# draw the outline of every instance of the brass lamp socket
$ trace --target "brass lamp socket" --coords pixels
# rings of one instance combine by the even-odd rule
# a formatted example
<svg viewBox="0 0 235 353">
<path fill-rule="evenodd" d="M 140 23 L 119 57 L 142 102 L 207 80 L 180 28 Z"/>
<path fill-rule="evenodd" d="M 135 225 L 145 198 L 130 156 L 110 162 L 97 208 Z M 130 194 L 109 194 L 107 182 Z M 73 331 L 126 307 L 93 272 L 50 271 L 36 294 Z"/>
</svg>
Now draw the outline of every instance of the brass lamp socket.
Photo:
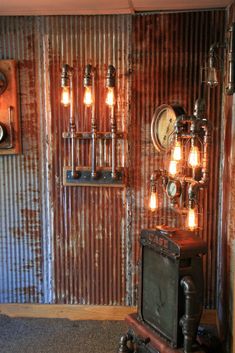
<svg viewBox="0 0 235 353">
<path fill-rule="evenodd" d="M 157 189 L 156 191 L 156 184 L 154 183 L 153 185 L 151 182 L 151 193 L 156 193 Z"/>
<path fill-rule="evenodd" d="M 68 64 L 64 64 L 62 68 L 61 81 L 61 87 L 69 87 L 70 83 L 70 77 L 72 69 Z"/>
<path fill-rule="evenodd" d="M 92 86 L 92 65 L 88 64 L 87 66 L 86 64 L 84 78 L 83 82 L 84 86 L 85 87 Z"/>
<path fill-rule="evenodd" d="M 195 183 L 190 184 L 188 191 L 189 203 L 190 201 L 194 202 L 195 201 L 196 203 L 197 197 L 197 196 L 199 185 L 196 181 Z"/>
<path fill-rule="evenodd" d="M 156 183 L 157 179 L 155 175 L 153 174 L 152 173 L 150 180 L 150 182 L 151 192 L 155 193 L 156 191 Z"/>
<path fill-rule="evenodd" d="M 116 70 L 113 65 L 110 65 L 109 64 L 107 73 L 106 78 L 106 85 L 107 89 L 108 87 L 112 88 L 110 87 L 115 87 L 116 74 Z"/>
</svg>

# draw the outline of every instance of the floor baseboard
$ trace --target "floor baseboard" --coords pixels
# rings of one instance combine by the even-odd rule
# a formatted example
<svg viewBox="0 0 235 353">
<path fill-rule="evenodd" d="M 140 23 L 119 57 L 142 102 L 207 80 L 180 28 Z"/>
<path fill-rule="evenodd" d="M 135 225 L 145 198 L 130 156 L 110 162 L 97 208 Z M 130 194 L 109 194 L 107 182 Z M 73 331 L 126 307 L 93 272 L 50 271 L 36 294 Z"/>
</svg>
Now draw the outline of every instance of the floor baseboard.
<svg viewBox="0 0 235 353">
<path fill-rule="evenodd" d="M 0 304 L 0 313 L 11 317 L 45 318 L 66 318 L 72 320 L 124 320 L 125 316 L 126 316 L 137 311 L 137 307 L 121 306 L 110 306 L 90 305 L 48 304 Z M 216 310 L 204 310 L 201 321 L 202 324 L 216 325 L 217 319 Z"/>
</svg>

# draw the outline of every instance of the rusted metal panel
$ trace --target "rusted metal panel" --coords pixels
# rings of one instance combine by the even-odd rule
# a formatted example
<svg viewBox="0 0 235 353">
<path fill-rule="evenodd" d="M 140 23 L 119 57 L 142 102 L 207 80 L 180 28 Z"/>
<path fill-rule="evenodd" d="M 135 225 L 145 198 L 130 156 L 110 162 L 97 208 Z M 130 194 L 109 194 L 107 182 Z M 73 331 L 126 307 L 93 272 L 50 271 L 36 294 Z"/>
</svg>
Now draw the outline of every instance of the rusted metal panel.
<svg viewBox="0 0 235 353">
<path fill-rule="evenodd" d="M 22 145 L 22 154 L 17 156 L 0 156 L 0 276 L 0 302 L 41 302 L 43 297 L 41 285 L 42 279 L 41 263 L 42 265 L 40 214 L 39 169 L 39 156 L 37 106 L 35 79 L 35 68 L 36 58 L 34 48 L 34 19 L 19 17 L 0 17 L 0 59 L 17 59 L 18 65 L 19 104 L 21 115 Z"/>
<path fill-rule="evenodd" d="M 107 68 L 110 63 L 115 66 L 117 73 L 117 107 L 116 111 L 118 131 L 125 131 L 128 120 L 130 49 L 130 16 L 66 16 L 62 17 L 46 17 L 42 19 L 41 28 L 43 40 L 43 46 L 48 50 L 44 53 L 49 57 L 45 63 L 44 71 L 49 72 L 50 88 L 51 121 L 46 121 L 51 131 L 51 143 L 48 147 L 51 153 L 49 182 L 51 186 L 52 224 L 53 229 L 55 302 L 60 303 L 105 304 L 126 304 L 126 215 L 125 211 L 126 197 L 126 190 L 122 187 L 114 189 L 110 188 L 86 187 L 63 187 L 63 166 L 70 164 L 69 142 L 62 139 L 62 132 L 68 130 L 69 112 L 60 105 L 60 71 L 63 63 L 68 63 L 74 67 L 76 104 L 75 109 L 75 118 L 78 131 L 89 131 L 91 127 L 91 122 L 84 108 L 83 101 L 83 78 L 85 65 L 92 64 L 96 71 L 96 117 L 99 131 L 110 131 L 110 123 L 105 102 L 105 77 Z M 90 147 L 89 141 L 78 141 L 77 150 L 77 164 L 83 167 L 91 164 Z M 101 141 L 98 147 L 98 155 L 97 162 L 98 166 L 110 166 L 110 141 Z M 119 166 L 126 167 L 125 142 L 120 142 L 118 150 Z"/>
<path fill-rule="evenodd" d="M 23 154 L 18 157 L 1 157 L 0 180 L 1 216 L 1 302 L 42 302 L 100 304 L 136 304 L 140 229 L 164 223 L 173 226 L 179 226 L 184 222 L 169 207 L 166 198 L 162 197 L 162 208 L 154 215 L 148 210 L 149 178 L 152 171 L 164 162 L 162 156 L 155 151 L 150 138 L 150 124 L 155 108 L 163 103 L 181 103 L 188 113 L 192 112 L 195 99 L 203 92 L 207 95 L 208 116 L 214 126 L 211 165 L 211 182 L 206 198 L 202 199 L 205 228 L 201 235 L 208 243 L 209 253 L 205 262 L 206 268 L 205 304 L 214 308 L 215 300 L 217 228 L 217 206 L 219 142 L 221 95 L 220 88 L 212 92 L 200 86 L 200 67 L 213 41 L 224 38 L 224 10 L 205 12 L 111 16 L 75 16 L 29 17 L 0 17 L 0 55 L 2 59 L 13 58 L 19 61 Z M 69 164 L 69 143 L 62 138 L 62 132 L 68 130 L 68 115 L 60 103 L 60 70 L 64 62 L 76 67 L 76 123 L 79 131 L 90 130 L 90 121 L 84 111 L 82 100 L 83 90 L 82 81 L 85 64 L 94 64 L 97 71 L 97 92 L 96 101 L 98 130 L 103 131 L 111 130 L 104 104 L 104 81 L 108 64 L 113 64 L 117 70 L 117 122 L 118 130 L 127 132 L 127 140 L 119 144 L 118 154 L 120 166 L 127 168 L 128 179 L 127 188 L 63 187 L 63 166 Z M 110 142 L 101 142 L 98 148 L 98 165 L 110 166 Z M 77 161 L 82 167 L 90 163 L 90 145 L 85 141 L 78 146 Z"/>
<path fill-rule="evenodd" d="M 153 170 L 164 166 L 165 162 L 160 154 L 153 148 L 150 135 L 150 124 L 155 108 L 164 103 L 177 103 L 183 106 L 188 113 L 192 114 L 195 100 L 200 96 L 205 96 L 207 103 L 207 115 L 213 126 L 211 161 L 210 169 L 211 173 L 210 185 L 205 197 L 200 199 L 200 224 L 204 226 L 199 235 L 208 243 L 208 254 L 205 261 L 205 275 L 206 279 L 205 292 L 205 305 L 211 308 L 215 306 L 216 286 L 217 232 L 219 165 L 221 113 L 221 87 L 211 91 L 206 87 L 202 86 L 200 80 L 200 67 L 204 64 L 210 45 L 216 41 L 223 41 L 225 17 L 224 11 L 204 11 L 206 12 L 179 13 L 148 15 L 138 15 L 133 18 L 133 47 L 132 110 L 131 118 L 133 129 L 130 138 L 132 142 L 131 148 L 132 164 L 129 172 L 133 177 L 134 198 L 132 203 L 133 265 L 137 263 L 139 256 L 139 246 L 138 241 L 140 230 L 146 227 L 150 227 L 155 224 L 182 225 L 185 220 L 171 210 L 165 196 L 161 201 L 161 207 L 153 216 L 147 208 L 147 204 L 149 188 L 149 178 Z M 133 275 L 133 297 L 137 274 L 137 270 Z"/>
</svg>

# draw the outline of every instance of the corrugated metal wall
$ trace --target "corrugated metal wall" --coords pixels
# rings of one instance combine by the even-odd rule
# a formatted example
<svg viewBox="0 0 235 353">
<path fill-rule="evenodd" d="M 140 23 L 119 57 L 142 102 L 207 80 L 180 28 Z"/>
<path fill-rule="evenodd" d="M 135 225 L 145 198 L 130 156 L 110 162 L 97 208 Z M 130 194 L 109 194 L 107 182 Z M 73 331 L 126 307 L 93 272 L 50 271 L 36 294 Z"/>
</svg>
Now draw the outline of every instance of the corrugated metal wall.
<svg viewBox="0 0 235 353">
<path fill-rule="evenodd" d="M 200 86 L 199 68 L 212 42 L 223 37 L 224 21 L 224 11 L 126 16 L 63 16 L 24 18 L 0 18 L 0 58 L 14 58 L 20 61 L 20 88 L 23 146 L 23 156 L 1 157 L 1 190 L 1 236 L 0 240 L 1 260 L 1 286 L 0 293 L 2 302 L 41 302 L 103 304 L 134 304 L 136 300 L 137 266 L 139 251 L 139 229 L 159 223 L 178 225 L 182 222 L 169 208 L 164 198 L 161 210 L 154 216 L 148 211 L 149 177 L 152 170 L 162 163 L 162 157 L 157 154 L 152 145 L 150 135 L 150 124 L 154 110 L 159 104 L 177 102 L 183 105 L 188 112 L 192 113 L 194 101 L 203 90 Z M 127 140 L 119 145 L 120 164 L 127 168 L 128 182 L 127 188 L 64 187 L 62 183 L 62 167 L 69 161 L 68 143 L 62 139 L 62 132 L 68 129 L 68 115 L 60 103 L 60 68 L 65 61 L 76 68 L 75 76 L 78 84 L 76 99 L 76 123 L 79 130 L 90 129 L 90 122 L 85 113 L 82 102 L 82 77 L 85 65 L 91 62 L 97 69 L 97 117 L 99 130 L 109 130 L 109 123 L 104 105 L 104 79 L 108 64 L 113 64 L 117 68 L 118 82 L 117 113 L 118 129 L 127 132 Z M 208 198 L 208 226 L 202 235 L 208 242 L 210 252 L 206 262 L 207 283 L 205 291 L 206 306 L 214 306 L 216 268 L 216 217 L 212 219 L 212 212 L 217 206 L 218 168 L 214 163 L 213 175 Z M 214 142 L 218 136 L 220 124 L 220 90 L 216 89 L 208 98 L 208 114 L 214 126 Z M 81 143 L 78 158 L 81 165 L 89 164 L 90 156 L 88 143 Z M 109 165 L 109 144 L 100 144 L 98 163 Z M 219 144 L 214 144 L 212 161 L 218 161 Z"/>
<path fill-rule="evenodd" d="M 42 18 L 41 32 L 48 57 L 44 70 L 50 74 L 51 120 L 47 122 L 51 125 L 52 141 L 48 147 L 52 153 L 50 166 L 51 172 L 50 180 L 52 184 L 51 202 L 53 215 L 52 219 L 53 227 L 55 301 L 61 303 L 100 304 L 125 304 L 126 300 L 126 245 L 127 241 L 126 228 L 126 190 L 122 188 L 76 187 L 63 187 L 62 183 L 63 179 L 62 170 L 64 165 L 70 165 L 70 156 L 68 150 L 69 143 L 61 138 L 62 132 L 68 130 L 69 112 L 60 105 L 60 73 L 63 62 L 74 66 L 74 74 L 77 85 L 75 96 L 76 103 L 75 118 L 78 131 L 90 131 L 91 123 L 88 113 L 84 111 L 83 96 L 83 76 L 86 63 L 92 64 L 96 69 L 96 114 L 98 130 L 103 131 L 110 131 L 110 123 L 105 102 L 105 75 L 109 64 L 115 65 L 117 72 L 117 129 L 127 131 L 129 103 L 130 31 L 131 18 L 127 16 L 98 16 L 78 17 L 66 16 Z M 78 163 L 83 166 L 90 165 L 90 150 L 88 142 L 80 142 L 78 148 Z M 110 144 L 99 144 L 97 165 L 110 165 Z M 125 146 L 122 142 L 119 147 L 119 164 L 126 166 Z"/>
<path fill-rule="evenodd" d="M 166 103 L 178 103 L 190 114 L 192 115 L 195 101 L 198 97 L 205 97 L 207 105 L 207 115 L 213 126 L 211 156 L 211 175 L 209 187 L 205 197 L 201 197 L 199 212 L 199 226 L 204 222 L 204 226 L 200 234 L 208 243 L 208 255 L 204 258 L 206 282 L 205 287 L 205 305 L 211 308 L 215 306 L 217 235 L 219 166 L 221 113 L 222 86 L 210 91 L 201 81 L 200 68 L 205 62 L 211 43 L 223 41 L 225 22 L 224 11 L 204 11 L 206 12 L 177 13 L 154 15 L 141 15 L 133 17 L 133 55 L 132 110 L 131 119 L 133 128 L 131 138 L 132 146 L 131 156 L 134 156 L 129 172 L 134 192 L 132 209 L 133 259 L 133 264 L 137 264 L 139 253 L 138 237 L 141 229 L 158 224 L 167 224 L 173 226 L 184 225 L 185 219 L 172 211 L 167 203 L 166 197 L 162 200 L 160 210 L 153 215 L 147 208 L 149 193 L 149 177 L 154 169 L 166 167 L 162 155 L 156 152 L 151 142 L 150 131 L 151 120 L 155 109 L 160 105 Z M 133 274 L 133 290 L 136 282 L 136 274 Z M 158 190 L 161 194 L 161 186 Z"/>
<path fill-rule="evenodd" d="M 42 297 L 42 267 L 42 251 L 40 219 L 41 215 L 40 209 L 39 166 L 39 152 L 38 136 L 40 129 L 37 112 L 37 101 L 36 96 L 35 73 L 36 64 L 34 19 L 17 18 L 9 17 L 0 19 L 0 59 L 17 59 L 19 64 L 19 99 L 21 115 L 21 122 L 23 153 L 18 156 L 0 156 L 0 163 L 0 286 L 0 302 L 39 302 Z"/>
</svg>

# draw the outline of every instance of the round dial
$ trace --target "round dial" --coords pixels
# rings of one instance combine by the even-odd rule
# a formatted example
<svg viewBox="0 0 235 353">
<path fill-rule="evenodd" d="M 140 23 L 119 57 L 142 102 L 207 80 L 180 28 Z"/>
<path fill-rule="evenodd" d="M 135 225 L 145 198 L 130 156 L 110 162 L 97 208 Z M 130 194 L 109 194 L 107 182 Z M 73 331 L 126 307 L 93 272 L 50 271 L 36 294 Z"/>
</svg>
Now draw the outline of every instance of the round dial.
<svg viewBox="0 0 235 353">
<path fill-rule="evenodd" d="M 166 190 L 167 192 L 168 197 L 173 198 L 179 197 L 181 193 L 181 185 L 179 181 L 171 180 L 169 180 L 167 184 Z"/>
<path fill-rule="evenodd" d="M 183 109 L 179 106 L 175 105 L 168 105 L 164 104 L 157 108 L 154 114 L 151 125 L 151 135 L 153 143 L 155 147 L 159 152 L 166 151 L 169 147 L 171 140 L 171 136 L 174 131 L 174 127 L 177 117 L 177 116 L 181 115 L 185 113 Z"/>
<path fill-rule="evenodd" d="M 6 138 L 7 136 L 7 131 L 5 126 L 1 123 L 0 124 L 0 144 L 2 141 L 3 143 Z"/>
<path fill-rule="evenodd" d="M 4 73 L 0 71 L 0 95 L 3 94 L 4 90 L 5 91 L 7 87 L 7 79 Z"/>
</svg>

